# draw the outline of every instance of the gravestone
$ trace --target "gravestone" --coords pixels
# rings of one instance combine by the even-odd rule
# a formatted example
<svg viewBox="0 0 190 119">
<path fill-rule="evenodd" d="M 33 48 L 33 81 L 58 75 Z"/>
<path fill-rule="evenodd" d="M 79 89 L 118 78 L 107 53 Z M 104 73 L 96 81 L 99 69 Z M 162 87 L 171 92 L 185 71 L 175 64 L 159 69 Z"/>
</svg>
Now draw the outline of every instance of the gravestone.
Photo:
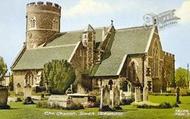
<svg viewBox="0 0 190 119">
<path fill-rule="evenodd" d="M 15 89 L 16 95 L 23 96 L 23 90 L 19 82 L 16 87 L 16 91 Z"/>
<path fill-rule="evenodd" d="M 143 101 L 148 101 L 148 87 L 145 86 L 143 89 Z"/>
<path fill-rule="evenodd" d="M 120 92 L 117 86 L 115 87 L 114 88 L 113 93 L 113 97 L 112 100 L 113 98 L 112 103 L 112 108 L 117 107 L 120 105 Z"/>
<path fill-rule="evenodd" d="M 101 86 L 100 89 L 100 110 L 103 110 L 101 111 L 109 109 L 110 101 L 110 91 L 108 86 L 107 85 L 105 86 Z"/>
<path fill-rule="evenodd" d="M 103 90 L 103 105 L 106 105 L 104 106 L 109 105 L 110 105 L 110 91 L 108 86 L 106 85 L 104 89 Z"/>
<path fill-rule="evenodd" d="M 24 89 L 24 99 L 28 97 L 31 97 L 32 95 L 32 87 L 29 85 L 27 85 Z"/>
<path fill-rule="evenodd" d="M 32 99 L 32 87 L 30 85 L 26 85 L 28 86 L 25 86 L 24 91 L 24 104 L 34 104 L 33 100 Z"/>
<path fill-rule="evenodd" d="M 120 91 L 116 85 L 116 87 L 112 87 L 112 89 L 111 91 L 107 85 L 106 86 L 102 86 L 100 89 L 101 93 L 100 106 L 100 110 L 104 107 L 108 108 L 106 109 L 110 108 L 111 110 L 116 107 L 119 107 L 120 103 Z"/>
<path fill-rule="evenodd" d="M 0 86 L 0 108 L 2 109 L 9 108 L 8 104 L 7 106 L 8 96 L 8 89 L 6 87 L 2 86 Z"/>
<path fill-rule="evenodd" d="M 141 98 L 141 92 L 140 87 L 135 87 L 135 102 L 141 102 L 142 101 Z"/>
</svg>

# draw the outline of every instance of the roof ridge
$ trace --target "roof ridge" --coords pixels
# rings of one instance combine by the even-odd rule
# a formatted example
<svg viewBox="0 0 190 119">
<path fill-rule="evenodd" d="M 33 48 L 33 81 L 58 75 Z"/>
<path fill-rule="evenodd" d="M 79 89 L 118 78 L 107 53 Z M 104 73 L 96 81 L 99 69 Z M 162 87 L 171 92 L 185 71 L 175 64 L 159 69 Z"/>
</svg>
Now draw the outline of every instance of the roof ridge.
<svg viewBox="0 0 190 119">
<path fill-rule="evenodd" d="M 140 29 L 144 28 L 146 31 L 147 27 L 149 28 L 153 28 L 153 25 L 147 26 L 141 25 L 143 26 L 135 26 L 133 27 L 121 28 L 115 30 L 127 30 Z M 146 28 L 145 29 L 145 27 L 146 27 Z"/>
<path fill-rule="evenodd" d="M 67 33 L 80 32 L 81 31 L 82 32 L 86 29 L 84 28 L 85 29 L 80 29 L 76 30 L 64 31 L 60 33 Z M 94 27 L 93 26 L 94 30 L 102 29 L 106 27 L 107 28 L 110 26 L 102 26 L 100 27 Z"/>
<path fill-rule="evenodd" d="M 63 47 L 67 47 L 76 46 L 78 44 L 68 44 L 64 45 L 60 45 L 54 46 L 40 47 L 32 49 L 27 49 L 30 50 L 34 50 L 45 49 L 56 48 Z"/>
</svg>

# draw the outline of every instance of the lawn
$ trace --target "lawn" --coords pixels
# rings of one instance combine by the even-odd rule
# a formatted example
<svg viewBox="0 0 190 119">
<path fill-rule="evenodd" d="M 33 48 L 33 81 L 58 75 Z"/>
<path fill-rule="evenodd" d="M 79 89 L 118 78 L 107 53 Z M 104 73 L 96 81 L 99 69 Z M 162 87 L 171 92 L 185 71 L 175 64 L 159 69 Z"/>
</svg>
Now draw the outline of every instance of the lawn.
<svg viewBox="0 0 190 119">
<path fill-rule="evenodd" d="M 89 108 L 82 110 L 70 111 L 64 110 L 46 109 L 38 108 L 37 109 L 35 105 L 24 105 L 21 103 L 10 102 L 11 109 L 9 110 L 0 110 L 0 119 L 63 119 L 67 118 L 72 119 L 89 119 L 93 118 L 98 119 L 123 119 L 121 118 L 128 119 L 190 119 L 190 115 L 188 116 L 175 116 L 175 112 L 177 111 L 188 110 L 190 113 L 190 96 L 185 96 L 180 98 L 182 103 L 181 105 L 180 103 L 180 107 L 171 109 L 139 109 L 131 105 L 126 106 L 122 106 L 123 109 L 121 113 L 114 113 L 116 115 L 112 115 L 113 113 L 104 113 L 104 115 L 100 115 L 99 111 L 98 113 L 98 108 Z M 152 102 L 158 103 L 163 102 L 167 102 L 174 103 L 175 101 L 175 97 L 173 96 L 149 96 L 149 100 Z M 107 117 L 106 114 L 111 114 Z"/>
</svg>

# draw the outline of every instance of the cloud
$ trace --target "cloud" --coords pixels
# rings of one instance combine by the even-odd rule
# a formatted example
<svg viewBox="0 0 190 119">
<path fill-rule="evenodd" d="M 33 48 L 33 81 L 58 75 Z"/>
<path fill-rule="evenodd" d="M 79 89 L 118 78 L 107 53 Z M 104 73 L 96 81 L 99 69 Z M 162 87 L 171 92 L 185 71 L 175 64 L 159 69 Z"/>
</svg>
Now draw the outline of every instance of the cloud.
<svg viewBox="0 0 190 119">
<path fill-rule="evenodd" d="M 123 7 L 119 4 L 120 2 L 117 4 L 113 4 L 106 2 L 105 2 L 98 0 L 80 0 L 78 4 L 70 8 L 70 9 L 63 12 L 66 17 L 82 16 L 89 15 L 99 15 L 107 13 L 110 13 L 114 11 L 118 11 L 122 9 Z"/>
<path fill-rule="evenodd" d="M 190 23 L 190 0 L 185 0 L 182 5 L 178 10 L 177 8 L 176 14 L 179 18 L 180 17 L 182 22 L 185 23 Z"/>
</svg>

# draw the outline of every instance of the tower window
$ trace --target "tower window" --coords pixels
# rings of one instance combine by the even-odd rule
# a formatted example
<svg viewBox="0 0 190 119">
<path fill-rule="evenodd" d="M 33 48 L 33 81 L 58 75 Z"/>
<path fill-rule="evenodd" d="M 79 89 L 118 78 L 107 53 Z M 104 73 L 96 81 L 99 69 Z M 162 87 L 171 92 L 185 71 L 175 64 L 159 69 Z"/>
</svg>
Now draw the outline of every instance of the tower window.
<svg viewBox="0 0 190 119">
<path fill-rule="evenodd" d="M 36 28 L 36 17 L 34 17 L 30 19 L 30 28 Z"/>
<path fill-rule="evenodd" d="M 55 17 L 53 20 L 52 27 L 52 29 L 56 30 L 59 29 L 58 21 Z"/>
</svg>

